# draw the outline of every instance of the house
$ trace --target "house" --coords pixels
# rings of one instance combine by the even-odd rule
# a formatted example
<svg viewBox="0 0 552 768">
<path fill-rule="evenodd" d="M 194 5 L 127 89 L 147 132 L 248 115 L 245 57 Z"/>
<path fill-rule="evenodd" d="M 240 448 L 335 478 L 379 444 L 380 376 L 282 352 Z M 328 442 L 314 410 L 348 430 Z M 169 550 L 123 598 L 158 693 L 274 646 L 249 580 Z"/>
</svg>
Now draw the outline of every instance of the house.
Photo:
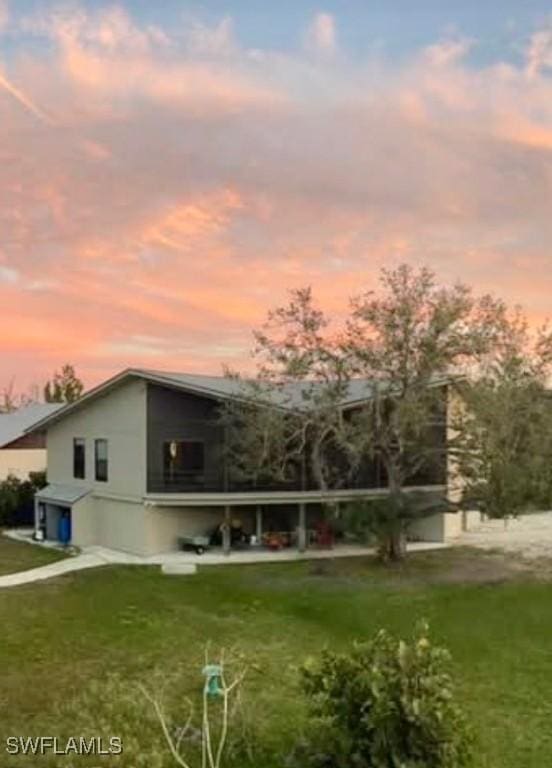
<svg viewBox="0 0 552 768">
<path fill-rule="evenodd" d="M 27 434 L 26 430 L 38 421 L 51 415 L 60 408 L 60 404 L 32 403 L 10 413 L 0 414 L 0 481 L 4 480 L 11 475 L 23 481 L 29 477 L 29 473 L 46 470 L 46 437 L 45 432 L 40 430 Z"/>
<path fill-rule="evenodd" d="M 46 430 L 48 455 L 47 486 L 35 496 L 35 525 L 49 538 L 57 538 L 61 518 L 70 522 L 72 543 L 82 546 L 96 544 L 145 556 L 177 549 L 179 537 L 201 535 L 214 531 L 225 520 L 258 539 L 267 531 L 296 531 L 300 547 L 320 519 L 321 501 L 345 502 L 365 494 L 368 487 L 373 495 L 386 494 L 377 467 L 368 467 L 350 488 L 330 490 L 323 494 L 310 482 L 262 488 L 245 487 L 229 481 L 223 459 L 224 431 L 217 418 L 221 400 L 240 397 L 240 382 L 228 378 L 128 369 L 88 392 L 79 400 L 40 420 L 28 433 Z M 457 527 L 456 515 L 442 514 L 421 522 L 421 536 L 441 541 Z M 449 472 L 446 461 L 419 485 L 445 494 Z M 352 381 L 343 404 L 344 409 L 356 406 L 367 398 L 367 382 Z M 439 428 L 438 439 L 446 440 L 446 418 Z"/>
</svg>

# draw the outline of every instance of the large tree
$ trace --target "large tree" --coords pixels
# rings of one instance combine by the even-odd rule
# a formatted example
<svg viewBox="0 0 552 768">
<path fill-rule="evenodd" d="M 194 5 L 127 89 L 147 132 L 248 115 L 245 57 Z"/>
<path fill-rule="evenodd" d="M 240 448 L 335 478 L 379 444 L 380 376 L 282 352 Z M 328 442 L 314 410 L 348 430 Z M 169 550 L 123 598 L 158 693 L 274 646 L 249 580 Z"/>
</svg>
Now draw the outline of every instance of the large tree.
<svg viewBox="0 0 552 768">
<path fill-rule="evenodd" d="M 255 379 L 245 379 L 229 373 L 240 382 L 241 398 L 227 403 L 221 415 L 227 431 L 227 453 L 230 474 L 233 478 L 249 480 L 255 485 L 273 480 L 283 483 L 302 477 L 306 483 L 304 460 L 307 459 L 313 481 L 323 492 L 340 480 L 328 458 L 330 447 L 338 444 L 343 419 L 340 404 L 347 392 L 350 372 L 341 350 L 338 337 L 332 333 L 328 317 L 314 305 L 311 289 L 293 290 L 289 305 L 269 312 L 268 319 L 261 329 L 254 333 L 256 342 L 254 353 L 258 366 Z"/>
<path fill-rule="evenodd" d="M 267 478 L 292 479 L 301 470 L 322 491 L 345 485 L 370 461 L 381 465 L 388 493 L 377 505 L 368 491 L 363 505 L 365 517 L 372 517 L 383 559 L 397 559 L 403 555 L 407 528 L 416 519 L 439 510 L 455 508 L 445 494 L 415 493 L 408 490 L 424 472 L 432 474 L 449 459 L 447 412 L 450 392 L 493 355 L 504 336 L 504 305 L 490 296 L 477 297 L 462 283 L 448 288 L 437 286 L 433 272 L 403 265 L 393 270 L 381 270 L 379 292 L 366 292 L 352 300 L 350 316 L 342 328 L 334 327 L 327 316 L 316 306 L 310 288 L 292 292 L 290 304 L 270 312 L 267 323 L 255 334 L 258 369 L 255 380 L 242 383 L 242 397 L 225 408 L 229 470 L 251 479 Z M 342 402 L 354 392 L 358 405 L 344 409 Z M 446 484 L 446 470 L 441 477 Z"/>
<path fill-rule="evenodd" d="M 15 411 L 19 406 L 19 398 L 15 391 L 15 380 L 11 379 L 9 383 L 0 390 L 0 414 L 2 413 L 6 414 Z"/>
<path fill-rule="evenodd" d="M 552 334 L 545 326 L 532 332 L 523 313 L 518 309 L 511 314 L 503 304 L 499 312 L 496 341 L 481 363 L 476 375 L 462 383 L 463 408 L 459 409 L 456 420 L 456 438 L 453 445 L 463 483 L 463 502 L 465 506 L 478 508 L 490 517 L 509 518 L 532 508 L 550 508 L 552 504 L 552 394 L 548 388 L 552 371 Z"/>
<path fill-rule="evenodd" d="M 44 398 L 46 402 L 53 403 L 70 403 L 79 399 L 83 392 L 84 386 L 81 380 L 76 376 L 74 367 L 70 364 L 66 364 L 62 367 L 61 372 L 55 372 L 52 380 L 47 382 L 44 388 Z"/>
<path fill-rule="evenodd" d="M 37 385 L 31 385 L 28 389 L 27 393 L 17 392 L 15 386 L 15 377 L 13 377 L 6 386 L 0 388 L 0 414 L 4 414 L 13 412 L 32 403 L 38 402 L 39 398 L 38 389 Z"/>
<path fill-rule="evenodd" d="M 415 270 L 404 264 L 393 270 L 381 270 L 380 291 L 364 293 L 352 300 L 352 316 L 348 323 L 346 349 L 353 373 L 372 383 L 370 395 L 352 422 L 347 442 L 352 460 L 358 462 L 367 455 L 378 460 L 384 467 L 388 490 L 388 497 L 377 505 L 367 505 L 367 514 L 373 512 L 383 559 L 399 559 L 404 551 L 406 531 L 412 520 L 440 510 L 454 509 L 449 498 L 429 493 L 405 493 L 405 487 L 414 483 L 415 478 L 445 463 L 448 455 L 447 412 L 451 392 L 479 358 L 491 348 L 496 337 L 496 322 L 501 304 L 488 296 L 476 299 L 467 286 L 459 283 L 449 288 L 437 286 L 433 272 L 426 268 Z"/>
</svg>

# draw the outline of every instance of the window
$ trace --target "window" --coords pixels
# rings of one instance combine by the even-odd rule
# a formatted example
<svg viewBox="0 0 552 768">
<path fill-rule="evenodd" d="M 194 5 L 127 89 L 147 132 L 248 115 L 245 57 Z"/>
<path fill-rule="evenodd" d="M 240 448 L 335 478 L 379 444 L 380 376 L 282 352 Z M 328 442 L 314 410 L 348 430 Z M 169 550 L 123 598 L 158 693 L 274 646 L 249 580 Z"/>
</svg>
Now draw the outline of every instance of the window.
<svg viewBox="0 0 552 768">
<path fill-rule="evenodd" d="M 108 441 L 104 439 L 95 439 L 95 479 L 98 481 L 108 481 Z"/>
<path fill-rule="evenodd" d="M 166 483 L 177 483 L 181 482 L 194 483 L 202 483 L 204 479 L 204 446 L 203 442 L 172 440 L 164 443 L 163 450 L 163 457 L 164 479 Z"/>
<path fill-rule="evenodd" d="M 74 478 L 83 479 L 85 478 L 85 439 L 81 438 L 74 438 L 73 443 L 73 472 Z"/>
</svg>

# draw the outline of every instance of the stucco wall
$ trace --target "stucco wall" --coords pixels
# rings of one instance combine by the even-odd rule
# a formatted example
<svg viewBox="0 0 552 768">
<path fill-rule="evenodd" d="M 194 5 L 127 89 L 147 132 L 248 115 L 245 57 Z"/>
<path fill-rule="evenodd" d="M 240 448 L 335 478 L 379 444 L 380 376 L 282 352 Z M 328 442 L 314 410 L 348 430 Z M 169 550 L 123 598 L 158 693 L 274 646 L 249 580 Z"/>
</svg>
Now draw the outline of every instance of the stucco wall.
<svg viewBox="0 0 552 768">
<path fill-rule="evenodd" d="M 72 543 L 80 547 L 93 545 L 98 543 L 98 532 L 95 499 L 88 495 L 84 497 L 72 505 L 71 515 Z"/>
<path fill-rule="evenodd" d="M 223 518 L 223 508 L 204 508 L 198 509 L 145 507 L 142 503 L 89 496 L 74 504 L 72 514 L 72 543 L 78 546 L 85 546 L 95 544 L 139 555 L 148 555 L 177 550 L 179 536 L 204 535 L 211 532 Z"/>
<path fill-rule="evenodd" d="M 408 527 L 408 535 L 412 540 L 416 540 L 432 542 L 443 542 L 445 535 L 444 514 L 435 514 L 416 521 Z"/>
<path fill-rule="evenodd" d="M 27 479 L 29 472 L 42 471 L 46 469 L 47 456 L 45 450 L 39 449 L 0 449 L 0 481 L 3 480 L 11 473 L 21 479 Z"/>
<path fill-rule="evenodd" d="M 130 381 L 70 414 L 48 429 L 47 440 L 48 464 L 47 474 L 49 482 L 90 488 L 140 498 L 146 490 L 146 386 L 143 381 Z M 108 482 L 95 481 L 94 453 L 94 439 L 108 439 Z M 85 479 L 78 479 L 73 477 L 73 438 L 84 438 L 86 442 L 86 456 Z"/>
<path fill-rule="evenodd" d="M 416 540 L 435 542 L 444 542 L 448 540 L 453 539 L 461 534 L 463 522 L 463 516 L 461 512 L 447 513 L 436 514 L 419 520 L 412 524 L 409 529 L 409 533 L 410 537 Z"/>
<path fill-rule="evenodd" d="M 150 554 L 148 547 L 146 535 L 146 515 L 143 503 L 127 501 L 113 500 L 102 498 L 93 499 L 94 507 L 93 514 L 96 519 L 97 544 L 135 554 L 141 555 Z"/>
<path fill-rule="evenodd" d="M 146 507 L 146 523 L 147 549 L 149 554 L 173 551 L 178 548 L 178 536 L 207 535 L 223 520 L 224 512 L 223 508 L 200 508 Z"/>
</svg>

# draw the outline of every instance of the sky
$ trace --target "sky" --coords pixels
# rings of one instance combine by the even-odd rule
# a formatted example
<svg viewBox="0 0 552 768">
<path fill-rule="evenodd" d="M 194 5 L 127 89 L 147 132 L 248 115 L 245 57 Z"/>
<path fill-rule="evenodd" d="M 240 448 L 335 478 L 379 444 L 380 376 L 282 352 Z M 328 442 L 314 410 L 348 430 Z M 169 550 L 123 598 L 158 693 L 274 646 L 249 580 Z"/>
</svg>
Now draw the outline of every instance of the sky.
<svg viewBox="0 0 552 768">
<path fill-rule="evenodd" d="M 128 0 L 116 4 L 97 1 L 0 0 L 0 389 L 14 379 L 18 390 L 43 382 L 66 362 L 72 362 L 88 388 L 127 366 L 217 374 L 225 363 L 237 369 L 250 367 L 251 330 L 261 324 L 269 308 L 287 302 L 288 290 L 309 285 L 329 313 L 344 313 L 349 297 L 376 286 L 379 269 L 405 263 L 430 266 L 444 284 L 460 279 L 481 293 L 490 291 L 525 308 L 535 326 L 552 313 L 552 4 L 527 0 L 419 0 L 337 0 L 320 4 L 309 0 L 249 1 Z"/>
</svg>

